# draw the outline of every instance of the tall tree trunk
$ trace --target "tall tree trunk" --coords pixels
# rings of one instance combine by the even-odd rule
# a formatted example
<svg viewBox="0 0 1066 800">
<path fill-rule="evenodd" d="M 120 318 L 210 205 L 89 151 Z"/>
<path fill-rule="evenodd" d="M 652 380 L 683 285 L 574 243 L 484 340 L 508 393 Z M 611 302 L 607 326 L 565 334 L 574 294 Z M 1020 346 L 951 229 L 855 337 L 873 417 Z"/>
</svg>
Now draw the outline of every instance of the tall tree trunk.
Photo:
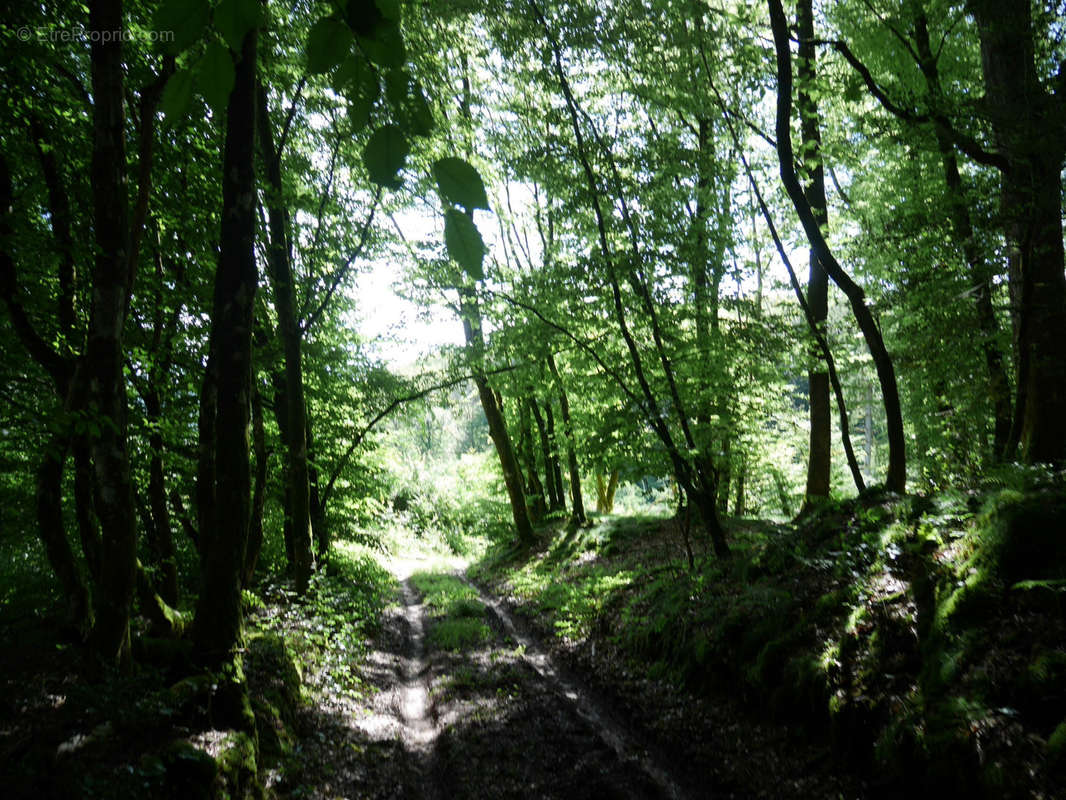
<svg viewBox="0 0 1066 800">
<path fill-rule="evenodd" d="M 526 547 L 536 541 L 526 505 L 521 474 L 510 436 L 507 430 L 499 403 L 485 376 L 481 371 L 484 348 L 481 314 L 476 294 L 472 288 L 462 286 L 459 290 L 460 307 L 465 339 L 475 373 L 474 380 L 488 425 L 490 434 L 499 458 L 519 543 Z"/>
<path fill-rule="evenodd" d="M 519 451 L 525 464 L 526 488 L 526 496 L 530 499 L 532 521 L 536 522 L 544 518 L 547 508 L 547 504 L 543 485 L 539 478 L 530 421 L 530 405 L 534 401 L 530 398 L 519 398 L 519 415 L 520 437 Z"/>
<path fill-rule="evenodd" d="M 807 178 L 804 195 L 817 224 L 824 229 L 828 222 L 827 204 L 824 181 L 824 168 L 821 155 L 820 120 L 817 104 L 813 94 L 816 74 L 816 56 L 812 0 L 797 0 L 797 33 L 800 41 L 797 62 L 797 103 L 801 124 L 800 128 L 803 145 L 801 154 L 802 166 Z M 831 477 L 831 419 L 829 373 L 823 364 L 809 369 L 809 454 L 805 495 L 808 502 L 813 498 L 825 498 L 829 496 Z M 809 271 L 807 299 L 813 321 L 827 339 L 826 323 L 828 315 L 828 275 L 812 247 L 809 256 Z M 820 360 L 821 354 L 816 347 L 811 357 Z"/>
<path fill-rule="evenodd" d="M 278 428 L 281 441 L 288 447 L 289 424 L 285 372 L 276 370 L 271 373 L 271 385 L 273 390 L 272 403 L 272 408 Z M 282 526 L 283 538 L 287 567 L 291 575 L 296 571 L 296 546 L 293 534 L 292 487 L 290 482 L 286 480 L 284 485 L 282 499 L 283 519 Z"/>
<path fill-rule="evenodd" d="M 93 437 L 92 450 L 96 479 L 95 507 L 101 526 L 100 580 L 95 595 L 95 624 L 92 637 L 93 649 L 104 664 L 117 665 L 129 661 L 129 620 L 136 573 L 136 523 L 127 446 L 127 405 L 122 340 L 130 273 L 128 203 L 127 198 L 122 36 L 96 37 L 91 41 L 91 69 L 93 96 L 93 148 L 91 166 L 95 251 L 93 298 L 84 364 L 90 399 L 100 417 L 100 434 Z M 94 0 L 90 6 L 90 30 L 118 33 L 124 30 L 122 0 Z"/>
<path fill-rule="evenodd" d="M 953 141 L 942 119 L 936 118 L 934 126 L 945 179 L 950 221 L 970 270 L 977 321 L 987 376 L 987 390 L 993 413 L 993 460 L 999 460 L 1006 454 L 1011 424 L 1011 403 L 1009 382 L 1002 354 L 999 348 L 999 326 L 992 301 L 993 269 L 978 247 L 973 228 Z M 943 95 L 936 58 L 931 47 L 925 11 L 920 1 L 914 6 L 914 32 L 916 48 L 927 89 L 934 104 L 939 104 Z"/>
<path fill-rule="evenodd" d="M 313 426 L 311 414 L 307 413 L 306 437 L 308 454 L 309 499 L 312 530 L 315 537 L 317 558 L 320 563 L 328 557 L 329 550 L 331 546 L 331 535 L 326 523 L 326 511 L 325 504 L 322 500 L 319 471 L 315 463 L 316 453 L 313 435 Z"/>
<path fill-rule="evenodd" d="M 529 400 L 530 410 L 537 428 L 545 476 L 545 484 L 548 496 L 548 512 L 554 512 L 564 507 L 561 488 L 556 482 L 556 464 L 553 459 L 553 455 L 548 433 L 536 396 L 530 396 Z"/>
<path fill-rule="evenodd" d="M 729 550 L 715 505 L 717 474 L 707 454 L 688 460 L 678 447 L 668 423 L 659 410 L 660 404 L 650 385 L 638 344 L 630 327 L 621 291 L 616 260 L 608 239 L 608 224 L 602 205 L 600 188 L 591 161 L 581 121 L 582 116 L 563 68 L 562 51 L 536 0 L 529 0 L 529 7 L 544 32 L 552 51 L 553 67 L 565 99 L 575 143 L 575 150 L 583 171 L 589 201 L 596 223 L 598 243 L 610 286 L 614 314 L 625 343 L 640 389 L 640 396 L 632 393 L 624 383 L 620 384 L 633 401 L 641 404 L 648 423 L 664 445 L 679 483 L 691 500 L 696 503 L 717 555 L 728 558 Z M 650 323 L 656 352 L 670 391 L 670 400 L 683 434 L 686 450 L 697 450 L 688 415 L 678 390 L 671 363 L 664 346 L 657 314 L 641 264 L 642 259 L 636 227 L 627 207 L 614 157 L 594 128 L 592 134 L 612 172 L 616 191 L 615 197 L 621 206 L 632 252 L 624 276 L 641 303 Z"/>
<path fill-rule="evenodd" d="M 144 399 L 146 404 L 146 420 L 151 431 L 149 439 L 150 456 L 149 471 L 150 540 L 162 577 L 159 594 L 166 603 L 174 607 L 178 600 L 178 578 L 176 556 L 166 495 L 163 461 L 163 439 L 159 425 L 162 419 L 161 398 L 157 387 L 153 385 L 147 388 Z"/>
<path fill-rule="evenodd" d="M 252 436 L 255 465 L 254 484 L 251 517 L 243 567 L 241 584 L 245 589 L 252 584 L 263 541 L 263 513 L 265 501 L 267 472 L 267 465 L 269 454 L 266 447 L 263 414 L 263 403 L 257 380 L 253 386 L 252 403 Z"/>
<path fill-rule="evenodd" d="M 62 513 L 62 473 L 68 446 L 65 435 L 53 435 L 44 448 L 41 462 L 37 470 L 36 493 L 37 516 L 40 536 L 51 568 L 59 580 L 66 602 L 67 619 L 83 639 L 92 631 L 93 614 L 88 585 L 80 572 L 64 528 Z"/>
<path fill-rule="evenodd" d="M 228 105 L 222 180 L 223 201 L 218 268 L 216 273 L 211 334 L 213 355 L 226 363 L 218 368 L 214 450 L 215 478 L 211 532 L 200 530 L 207 551 L 201 593 L 197 603 L 195 623 L 195 645 L 199 660 L 207 666 L 219 666 L 231 657 L 240 640 L 242 628 L 241 585 L 250 519 L 250 471 L 248 432 L 252 397 L 251 375 L 252 329 L 258 277 L 255 256 L 255 79 L 257 32 L 253 27 L 244 37 Z"/>
<path fill-rule="evenodd" d="M 101 537 L 94 505 L 94 475 L 89 443 L 82 437 L 75 435 L 72 439 L 72 447 L 74 463 L 74 489 L 75 513 L 81 546 L 92 581 L 99 581 L 101 561 Z"/>
<path fill-rule="evenodd" d="M 770 21 L 775 44 L 778 80 L 776 130 L 779 166 L 782 181 L 802 224 L 810 244 L 828 275 L 847 297 L 876 369 L 881 387 L 886 414 L 886 422 L 889 444 L 889 458 L 885 486 L 890 491 L 902 493 L 906 487 L 906 446 L 898 388 L 894 368 L 879 328 L 865 301 L 864 292 L 839 265 L 827 244 L 796 175 L 790 125 L 792 98 L 792 68 L 788 24 L 780 0 L 769 0 Z"/>
<path fill-rule="evenodd" d="M 565 492 L 562 475 L 560 454 L 554 416 L 551 400 L 545 402 L 545 414 L 546 430 L 550 447 L 551 470 L 557 493 L 558 505 L 552 507 L 550 511 L 565 511 Z"/>
<path fill-rule="evenodd" d="M 570 519 L 573 525 L 583 525 L 588 521 L 584 508 L 580 474 L 576 448 L 576 442 L 570 412 L 568 397 L 553 356 L 550 352 L 547 357 L 547 363 L 558 393 L 561 415 L 566 439 L 567 459 L 570 481 L 572 510 Z"/>
<path fill-rule="evenodd" d="M 1023 460 L 1030 462 L 1066 462 L 1066 284 L 1061 213 L 1061 174 L 1066 148 L 1066 133 L 1062 121 L 1066 108 L 1066 98 L 1061 90 L 1051 93 L 1041 84 L 1035 56 L 1035 37 L 1030 0 L 970 0 L 968 6 L 976 19 L 980 38 L 986 103 L 996 147 L 1007 163 L 1001 173 L 1001 209 L 1016 269 L 1012 269 L 1013 295 L 1018 301 L 1018 382 L 1025 404 L 1015 410 L 1021 416 L 1020 441 Z"/>
<path fill-rule="evenodd" d="M 283 346 L 285 369 L 285 411 L 288 433 L 286 440 L 288 456 L 286 471 L 291 494 L 292 536 L 295 557 L 294 570 L 295 587 L 298 594 L 306 592 L 313 564 L 306 430 L 307 426 L 301 358 L 302 335 L 296 318 L 291 257 L 288 243 L 289 216 L 283 202 L 280 153 L 276 150 L 265 90 L 260 84 L 258 88 L 258 127 L 260 144 L 265 162 L 268 187 L 266 198 L 270 236 L 267 257 L 267 264 L 278 322 L 278 330 Z"/>
</svg>

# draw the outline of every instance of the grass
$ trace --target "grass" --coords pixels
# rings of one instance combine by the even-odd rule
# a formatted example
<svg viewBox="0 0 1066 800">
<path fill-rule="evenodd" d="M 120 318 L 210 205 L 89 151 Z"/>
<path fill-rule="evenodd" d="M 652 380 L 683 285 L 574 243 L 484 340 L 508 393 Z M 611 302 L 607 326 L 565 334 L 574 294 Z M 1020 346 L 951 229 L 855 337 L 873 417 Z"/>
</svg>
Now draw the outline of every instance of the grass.
<svg viewBox="0 0 1066 800">
<path fill-rule="evenodd" d="M 411 575 L 411 581 L 420 595 L 429 612 L 430 624 L 427 636 L 430 644 L 438 649 L 450 651 L 460 651 L 469 649 L 489 640 L 492 634 L 485 621 L 486 609 L 473 588 L 455 576 L 443 573 L 419 572 Z"/>
</svg>

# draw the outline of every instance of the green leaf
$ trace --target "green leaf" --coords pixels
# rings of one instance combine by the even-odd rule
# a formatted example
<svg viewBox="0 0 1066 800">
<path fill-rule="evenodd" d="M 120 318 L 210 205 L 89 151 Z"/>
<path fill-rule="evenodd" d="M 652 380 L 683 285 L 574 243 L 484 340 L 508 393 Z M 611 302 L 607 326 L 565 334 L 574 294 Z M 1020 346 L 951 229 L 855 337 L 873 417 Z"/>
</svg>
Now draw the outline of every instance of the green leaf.
<svg viewBox="0 0 1066 800">
<path fill-rule="evenodd" d="M 331 85 L 337 93 L 346 94 L 350 87 L 358 86 L 364 73 L 368 68 L 363 58 L 357 53 L 349 52 L 331 76 Z"/>
<path fill-rule="evenodd" d="M 401 19 L 401 7 L 400 0 L 375 0 L 375 4 L 383 17 L 394 22 L 399 22 Z"/>
<path fill-rule="evenodd" d="M 167 82 L 160 99 L 160 109 L 164 114 L 167 121 L 173 124 L 185 117 L 193 96 L 194 84 L 194 75 L 190 69 L 181 69 L 174 73 Z"/>
<path fill-rule="evenodd" d="M 252 28 L 259 24 L 262 14 L 260 4 L 255 0 L 221 0 L 214 10 L 214 27 L 223 37 L 231 49 L 236 52 L 240 52 L 244 36 Z"/>
<path fill-rule="evenodd" d="M 468 211 L 478 208 L 489 210 L 489 206 L 484 184 L 477 170 L 464 160 L 456 157 L 448 157 L 438 160 L 431 168 L 442 197 L 447 201 L 462 206 Z"/>
<path fill-rule="evenodd" d="M 336 19 L 324 18 L 317 21 L 310 31 L 307 44 L 307 63 L 309 72 L 313 74 L 328 72 L 343 62 L 350 51 L 353 43 L 353 36 L 346 25 Z"/>
<path fill-rule="evenodd" d="M 363 97 L 356 97 L 349 100 L 348 111 L 348 119 L 353 133 L 360 131 L 369 124 L 372 102 Z"/>
<path fill-rule="evenodd" d="M 207 0 L 168 0 L 158 8 L 152 22 L 154 32 L 167 32 L 173 35 L 163 44 L 168 52 L 176 54 L 184 50 L 197 41 L 207 26 L 210 14 L 210 7 Z M 163 42 L 162 35 L 159 40 Z"/>
<path fill-rule="evenodd" d="M 419 136 L 427 136 L 432 132 L 434 125 L 433 115 L 428 102 L 420 86 L 416 85 L 407 106 L 404 119 L 411 134 Z"/>
<path fill-rule="evenodd" d="M 235 80 L 235 72 L 233 60 L 227 47 L 216 41 L 209 44 L 197 67 L 197 87 L 215 114 L 220 115 L 225 111 Z"/>
<path fill-rule="evenodd" d="M 390 106 L 398 112 L 402 109 L 407 99 L 410 80 L 406 71 L 402 69 L 392 69 L 385 73 L 385 94 Z"/>
<path fill-rule="evenodd" d="M 409 152 L 409 144 L 403 130 L 397 125 L 386 125 L 375 131 L 371 136 L 364 151 L 363 160 L 372 181 L 387 188 L 398 189 L 403 185 L 398 173 L 403 167 Z"/>
<path fill-rule="evenodd" d="M 445 243 L 450 257 L 474 280 L 484 280 L 483 262 L 485 247 L 483 240 L 477 228 L 469 216 L 449 207 L 445 213 Z"/>
<path fill-rule="evenodd" d="M 379 66 L 387 68 L 399 68 L 406 62 L 406 55 L 402 35 L 398 26 L 394 23 L 384 21 L 374 28 L 373 35 L 359 35 L 357 39 L 363 51 L 371 61 Z"/>
</svg>

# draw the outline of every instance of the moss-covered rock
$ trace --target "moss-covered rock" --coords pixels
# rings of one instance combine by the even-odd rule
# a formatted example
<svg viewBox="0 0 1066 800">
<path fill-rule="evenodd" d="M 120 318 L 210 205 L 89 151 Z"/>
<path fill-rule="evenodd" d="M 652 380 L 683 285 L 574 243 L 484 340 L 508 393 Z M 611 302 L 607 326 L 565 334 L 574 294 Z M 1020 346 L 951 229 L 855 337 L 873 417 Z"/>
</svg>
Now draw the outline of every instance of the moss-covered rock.
<svg viewBox="0 0 1066 800">
<path fill-rule="evenodd" d="M 217 771 L 213 785 L 212 800 L 258 800 L 264 797 L 263 787 L 258 778 L 257 753 L 257 745 L 255 739 L 245 731 L 235 731 L 230 733 L 222 740 L 219 753 L 216 759 Z"/>
</svg>

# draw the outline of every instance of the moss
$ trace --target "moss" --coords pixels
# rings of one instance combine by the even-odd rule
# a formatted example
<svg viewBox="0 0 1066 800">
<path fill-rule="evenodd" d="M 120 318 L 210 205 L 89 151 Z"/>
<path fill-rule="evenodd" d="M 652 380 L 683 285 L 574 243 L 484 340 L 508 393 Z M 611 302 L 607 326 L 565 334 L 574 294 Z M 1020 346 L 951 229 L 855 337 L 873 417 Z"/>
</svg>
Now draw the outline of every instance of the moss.
<svg viewBox="0 0 1066 800">
<path fill-rule="evenodd" d="M 975 558 L 976 566 L 984 566 L 1008 585 L 1028 579 L 1066 579 L 1066 539 L 1061 533 L 1066 524 L 1066 492 L 1047 490 L 1025 493 L 1012 490 L 1004 490 L 991 498 L 986 504 L 986 511 L 978 522 Z"/>
<path fill-rule="evenodd" d="M 1066 773 L 1066 718 L 1053 731 L 1047 742 L 1046 749 L 1046 754 L 1049 767 L 1057 773 Z"/>
<path fill-rule="evenodd" d="M 215 760 L 218 768 L 213 787 L 213 796 L 219 800 L 257 800 L 265 795 L 257 776 L 257 749 L 255 740 L 247 732 L 237 731 L 228 734 L 222 742 L 219 754 Z"/>
</svg>

